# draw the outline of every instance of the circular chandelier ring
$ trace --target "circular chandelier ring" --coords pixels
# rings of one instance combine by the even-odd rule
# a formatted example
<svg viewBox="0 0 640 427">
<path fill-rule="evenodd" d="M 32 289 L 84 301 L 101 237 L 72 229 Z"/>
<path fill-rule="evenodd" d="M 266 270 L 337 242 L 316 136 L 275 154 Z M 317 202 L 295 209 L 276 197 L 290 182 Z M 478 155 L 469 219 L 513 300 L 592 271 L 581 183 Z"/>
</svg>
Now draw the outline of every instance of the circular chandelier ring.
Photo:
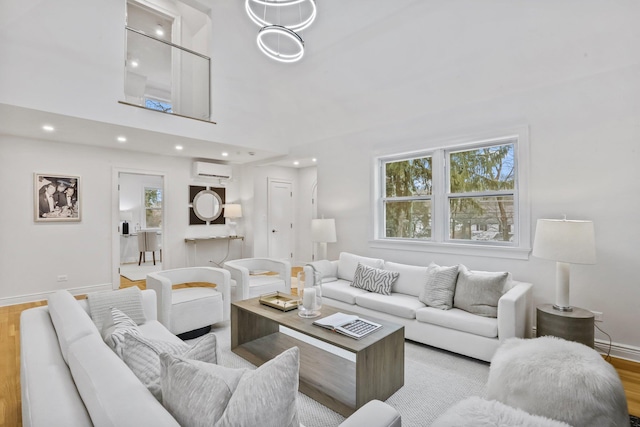
<svg viewBox="0 0 640 427">
<path fill-rule="evenodd" d="M 286 28 L 288 28 L 295 32 L 304 30 L 310 26 L 315 20 L 317 13 L 317 8 L 314 0 L 288 0 L 280 2 L 279 1 L 257 0 L 245 0 L 245 8 L 248 15 L 255 24 L 261 27 L 267 27 L 277 25 L 258 16 L 251 7 L 251 3 L 261 4 L 267 6 L 278 6 L 278 7 L 294 5 L 305 1 L 309 1 L 311 6 L 311 13 L 308 18 L 301 22 L 294 25 L 287 25 Z"/>
<path fill-rule="evenodd" d="M 304 42 L 300 36 L 290 29 L 279 25 L 264 26 L 258 33 L 257 38 L 257 43 L 259 48 L 264 54 L 277 61 L 290 63 L 300 60 L 304 54 Z M 264 42 L 263 37 L 269 33 L 273 33 L 287 37 L 293 41 L 298 46 L 299 50 L 296 54 L 284 54 L 274 50 L 271 48 Z"/>
</svg>

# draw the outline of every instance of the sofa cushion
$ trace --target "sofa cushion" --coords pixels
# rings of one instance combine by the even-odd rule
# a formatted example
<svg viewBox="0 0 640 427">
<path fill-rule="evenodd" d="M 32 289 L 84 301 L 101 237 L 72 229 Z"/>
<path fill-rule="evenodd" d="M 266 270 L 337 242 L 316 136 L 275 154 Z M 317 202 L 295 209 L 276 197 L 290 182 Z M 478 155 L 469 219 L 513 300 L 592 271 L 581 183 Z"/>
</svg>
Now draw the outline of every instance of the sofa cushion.
<svg viewBox="0 0 640 427">
<path fill-rule="evenodd" d="M 392 292 L 397 293 L 401 293 L 418 297 L 423 289 L 427 279 L 428 267 L 408 265 L 390 262 L 384 262 L 384 269 L 391 271 L 397 272 L 400 274 L 392 287 Z"/>
<path fill-rule="evenodd" d="M 358 263 L 352 284 L 350 286 L 385 295 L 391 295 L 391 288 L 393 284 L 398 277 L 399 273 L 393 272 L 371 267 Z"/>
<path fill-rule="evenodd" d="M 508 272 L 481 272 L 469 271 L 464 265 L 460 265 L 458 277 L 455 290 L 454 301 L 454 307 L 482 316 L 489 317 L 497 317 L 497 311 L 498 301 L 504 292 L 508 277 Z"/>
<path fill-rule="evenodd" d="M 87 294 L 87 298 L 91 317 L 98 330 L 102 331 L 105 323 L 111 315 L 111 308 L 117 308 L 126 314 L 138 325 L 143 324 L 146 320 L 142 304 L 142 298 L 140 289 L 136 286 L 114 291 L 105 291 L 95 292 Z"/>
<path fill-rule="evenodd" d="M 413 320 L 416 316 L 416 310 L 426 306 L 416 298 L 408 295 L 395 293 L 389 296 L 368 292 L 356 297 L 356 305 L 396 316 Z"/>
<path fill-rule="evenodd" d="M 449 267 L 445 267 L 432 263 L 428 269 L 428 278 L 418 299 L 429 306 L 444 310 L 452 309 L 453 305 L 454 295 L 458 273 L 458 265 Z"/>
<path fill-rule="evenodd" d="M 173 332 L 180 333 L 196 329 L 208 324 L 214 324 L 223 320 L 223 298 L 222 293 L 213 288 L 207 287 L 188 287 L 179 289 L 173 290 L 171 296 L 172 300 L 171 311 L 171 324 L 169 329 Z"/>
<path fill-rule="evenodd" d="M 384 265 L 384 260 L 379 259 L 364 257 L 349 253 L 343 252 L 339 255 L 338 268 L 338 278 L 352 282 L 354 279 L 355 273 L 358 263 L 371 267 L 382 269 Z"/>
<path fill-rule="evenodd" d="M 215 425 L 217 427 L 249 427 L 267 425 L 287 427 L 299 427 L 297 401 L 299 374 L 299 351 L 297 347 L 292 347 L 254 370 L 236 370 L 165 354 L 161 355 L 162 363 L 162 389 L 165 406 L 174 416 L 183 427 Z"/>
<path fill-rule="evenodd" d="M 125 342 L 125 334 L 141 336 L 141 332 L 139 328 L 133 320 L 121 311 L 116 308 L 111 308 L 112 319 L 106 321 L 102 333 L 102 337 L 109 347 L 122 359 L 122 353 Z"/>
<path fill-rule="evenodd" d="M 78 302 L 68 291 L 60 290 L 49 296 L 48 301 L 49 314 L 56 331 L 61 352 L 64 360 L 68 365 L 68 349 L 71 344 L 78 339 L 91 334 L 95 334 L 99 337 L 99 332 L 95 325 L 87 314 L 78 303 Z"/>
<path fill-rule="evenodd" d="M 164 353 L 201 361 L 209 363 L 217 363 L 217 343 L 215 334 L 210 333 L 202 337 L 192 346 L 183 342 L 178 343 L 166 341 L 154 340 L 139 336 L 126 334 L 123 352 L 123 359 L 132 371 L 158 400 L 162 402 L 162 396 L 160 382 L 161 369 L 160 362 L 160 355 Z"/>
<path fill-rule="evenodd" d="M 178 427 L 179 425 L 146 388 L 133 373 L 102 340 L 99 334 L 92 334 L 75 341 L 69 348 L 69 366 L 77 388 L 90 415 L 93 423 L 96 427 L 151 426 L 173 426 Z"/>
<path fill-rule="evenodd" d="M 425 307 L 420 309 L 416 310 L 416 319 L 420 322 L 428 323 L 456 330 L 490 338 L 496 338 L 498 335 L 498 323 L 496 318 L 482 317 L 459 309 L 443 310 L 431 307 Z"/>
<path fill-rule="evenodd" d="M 356 304 L 356 296 L 368 293 L 368 292 L 362 289 L 352 287 L 349 281 L 339 279 L 335 281 L 322 284 L 322 296 L 353 305 Z"/>
</svg>

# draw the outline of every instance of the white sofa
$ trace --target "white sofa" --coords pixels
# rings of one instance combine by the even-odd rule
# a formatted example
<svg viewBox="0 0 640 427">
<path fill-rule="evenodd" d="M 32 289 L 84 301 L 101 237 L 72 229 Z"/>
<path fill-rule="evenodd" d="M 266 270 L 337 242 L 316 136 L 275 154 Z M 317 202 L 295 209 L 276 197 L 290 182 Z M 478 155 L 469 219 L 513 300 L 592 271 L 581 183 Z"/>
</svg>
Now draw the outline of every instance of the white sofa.
<svg viewBox="0 0 640 427">
<path fill-rule="evenodd" d="M 20 370 L 22 409 L 22 424 L 26 427 L 82 427 L 86 426 L 143 427 L 179 426 L 175 420 L 118 356 L 105 343 L 88 313 L 88 305 L 85 300 L 76 301 L 67 291 L 58 291 L 50 297 L 48 306 L 29 309 L 22 312 L 20 322 Z M 392 427 L 400 426 L 400 415 L 392 408 L 383 402 L 371 401 L 345 421 L 344 426 L 366 425 Z M 142 301 L 146 322 L 139 327 L 145 337 L 166 340 L 180 340 L 157 321 L 156 295 L 153 290 L 142 291 Z"/>
<path fill-rule="evenodd" d="M 304 267 L 306 274 L 311 274 L 313 268 L 322 274 L 322 303 L 347 311 L 358 313 L 364 317 L 379 318 L 405 326 L 405 338 L 485 361 L 490 361 L 501 342 L 510 337 L 529 337 L 532 329 L 532 284 L 513 280 L 509 274 L 505 287 L 506 291 L 498 301 L 497 318 L 484 317 L 456 308 L 445 310 L 429 307 L 419 300 L 419 295 L 425 285 L 428 267 L 407 265 L 385 261 L 381 259 L 369 258 L 342 252 L 339 260 L 313 262 Z M 398 272 L 398 277 L 391 289 L 391 295 L 384 295 L 353 287 L 351 285 L 358 262 L 376 268 Z"/>
</svg>

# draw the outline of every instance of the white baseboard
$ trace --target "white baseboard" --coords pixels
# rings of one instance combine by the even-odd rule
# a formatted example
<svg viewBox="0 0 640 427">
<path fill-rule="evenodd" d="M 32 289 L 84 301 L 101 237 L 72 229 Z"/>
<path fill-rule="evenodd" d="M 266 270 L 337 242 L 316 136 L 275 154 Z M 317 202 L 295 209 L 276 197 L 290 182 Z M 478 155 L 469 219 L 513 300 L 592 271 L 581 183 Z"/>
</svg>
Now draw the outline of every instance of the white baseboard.
<svg viewBox="0 0 640 427">
<path fill-rule="evenodd" d="M 58 290 L 53 291 L 45 292 L 9 297 L 0 298 L 0 306 L 6 306 L 26 303 L 47 300 L 49 296 Z M 107 290 L 112 290 L 112 286 L 111 282 L 106 284 L 93 285 L 68 289 L 67 290 L 73 295 L 82 295 L 91 292 Z"/>
<path fill-rule="evenodd" d="M 609 340 L 595 339 L 595 350 L 604 355 L 609 354 L 613 357 L 629 360 L 635 362 L 640 363 L 640 347 L 633 346 L 614 342 L 611 343 L 611 349 L 609 353 Z M 532 327 L 533 331 L 532 337 L 536 337 L 536 328 Z"/>
</svg>

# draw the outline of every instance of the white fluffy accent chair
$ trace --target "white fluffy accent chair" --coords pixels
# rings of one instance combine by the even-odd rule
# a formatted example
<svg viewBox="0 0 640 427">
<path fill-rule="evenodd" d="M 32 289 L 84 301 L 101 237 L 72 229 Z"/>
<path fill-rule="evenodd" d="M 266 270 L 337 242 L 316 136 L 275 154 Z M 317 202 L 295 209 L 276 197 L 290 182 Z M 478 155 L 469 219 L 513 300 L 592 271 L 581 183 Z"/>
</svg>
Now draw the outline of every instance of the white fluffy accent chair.
<svg viewBox="0 0 640 427">
<path fill-rule="evenodd" d="M 513 338 L 505 341 L 496 352 L 491 362 L 487 394 L 488 399 L 494 399 L 512 407 L 521 409 L 529 413 L 565 422 L 573 426 L 588 427 L 629 427 L 629 417 L 624 389 L 616 371 L 598 352 L 582 344 L 553 337 L 542 337 L 534 339 L 525 339 Z"/>
<path fill-rule="evenodd" d="M 245 258 L 225 262 L 224 267 L 230 272 L 231 278 L 231 301 L 237 301 L 257 297 L 264 294 L 278 291 L 286 293 L 291 293 L 291 266 L 289 261 L 266 258 Z M 264 273 L 276 272 L 278 275 L 268 274 Z"/>
<path fill-rule="evenodd" d="M 230 283 L 230 275 L 228 271 L 220 268 L 204 267 L 191 267 L 155 272 L 147 275 L 146 284 L 148 289 L 152 289 L 156 292 L 157 300 L 158 320 L 170 331 L 176 335 L 202 328 L 230 319 L 230 304 L 231 300 Z M 216 288 L 208 287 L 189 287 L 178 289 L 173 289 L 174 285 L 197 282 L 215 284 Z"/>
</svg>

